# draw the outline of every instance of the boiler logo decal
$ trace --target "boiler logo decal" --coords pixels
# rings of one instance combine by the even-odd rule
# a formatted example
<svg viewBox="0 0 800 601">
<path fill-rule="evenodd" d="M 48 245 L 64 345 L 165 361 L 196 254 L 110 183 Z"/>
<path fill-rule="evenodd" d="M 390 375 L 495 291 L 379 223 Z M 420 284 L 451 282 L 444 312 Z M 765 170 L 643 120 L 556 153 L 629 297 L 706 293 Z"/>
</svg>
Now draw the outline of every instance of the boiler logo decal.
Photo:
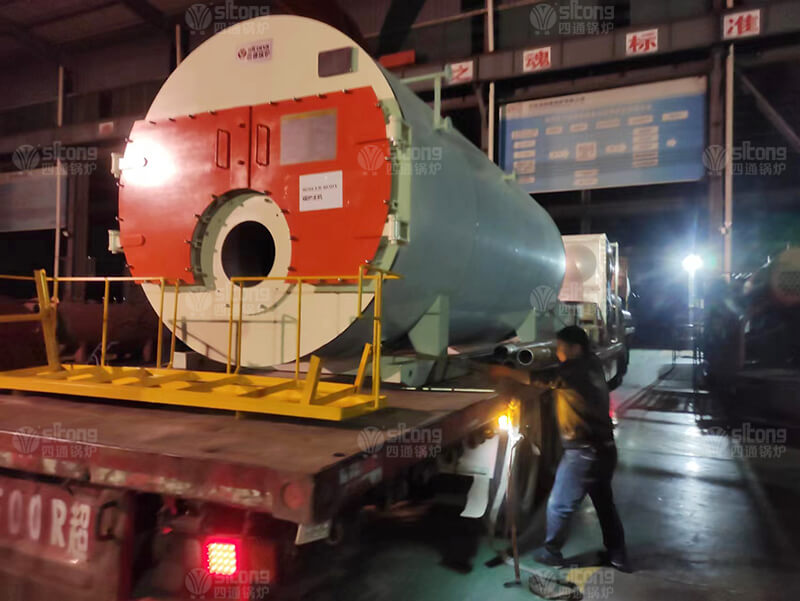
<svg viewBox="0 0 800 601">
<path fill-rule="evenodd" d="M 247 44 L 237 49 L 237 60 L 248 62 L 262 62 L 269 61 L 272 56 L 272 39 L 269 39 Z"/>
</svg>

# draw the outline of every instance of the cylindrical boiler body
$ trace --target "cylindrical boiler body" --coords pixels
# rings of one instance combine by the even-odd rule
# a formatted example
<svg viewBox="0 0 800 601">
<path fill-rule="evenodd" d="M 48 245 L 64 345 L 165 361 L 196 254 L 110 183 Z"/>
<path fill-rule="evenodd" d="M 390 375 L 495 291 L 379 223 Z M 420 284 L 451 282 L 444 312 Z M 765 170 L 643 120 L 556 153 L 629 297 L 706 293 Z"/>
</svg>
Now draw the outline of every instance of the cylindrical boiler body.
<svg viewBox="0 0 800 601">
<path fill-rule="evenodd" d="M 448 123 L 436 121 L 430 108 L 392 74 L 386 72 L 346 36 L 324 24 L 298 17 L 270 16 L 243 23 L 211 38 L 190 54 L 165 83 L 144 121 L 136 123 L 126 152 L 120 196 L 121 239 L 134 275 L 166 277 L 172 283 L 182 271 L 176 324 L 169 321 L 176 297 L 170 284 L 165 295 L 164 319 L 190 347 L 216 360 L 225 359 L 230 309 L 230 278 L 239 275 L 267 275 L 280 279 L 243 288 L 242 364 L 250 366 L 274 365 L 294 359 L 299 286 L 292 276 L 353 276 L 364 261 L 401 274 L 403 279 L 385 282 L 383 336 L 386 342 L 401 341 L 441 296 L 447 299 L 449 343 L 494 342 L 515 331 L 531 312 L 531 292 L 544 285 L 558 292 L 564 273 L 564 249 L 558 230 L 546 211 Z M 304 280 L 302 295 L 300 354 L 356 355 L 371 335 L 371 293 L 362 298 L 366 318 L 358 319 L 353 280 Z M 349 54 L 351 63 L 332 75 L 321 67 Z M 162 295 L 157 284 L 144 284 L 151 303 L 159 309 Z M 240 290 L 235 290 L 233 306 L 237 312 Z"/>
</svg>

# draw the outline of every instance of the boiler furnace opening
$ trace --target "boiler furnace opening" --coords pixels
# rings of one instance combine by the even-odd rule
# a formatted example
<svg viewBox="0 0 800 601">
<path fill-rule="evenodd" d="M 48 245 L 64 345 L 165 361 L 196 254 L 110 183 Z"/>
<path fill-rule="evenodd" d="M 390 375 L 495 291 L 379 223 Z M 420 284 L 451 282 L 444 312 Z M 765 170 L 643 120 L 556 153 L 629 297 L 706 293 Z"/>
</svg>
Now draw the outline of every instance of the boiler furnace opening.
<svg viewBox="0 0 800 601">
<path fill-rule="evenodd" d="M 274 264 L 276 249 L 274 239 L 268 228 L 260 223 L 253 221 L 245 221 L 232 228 L 225 238 L 221 250 L 221 261 L 224 272 L 228 278 L 239 277 L 259 277 L 268 276 Z M 244 282 L 245 287 L 256 285 L 260 282 Z"/>
</svg>

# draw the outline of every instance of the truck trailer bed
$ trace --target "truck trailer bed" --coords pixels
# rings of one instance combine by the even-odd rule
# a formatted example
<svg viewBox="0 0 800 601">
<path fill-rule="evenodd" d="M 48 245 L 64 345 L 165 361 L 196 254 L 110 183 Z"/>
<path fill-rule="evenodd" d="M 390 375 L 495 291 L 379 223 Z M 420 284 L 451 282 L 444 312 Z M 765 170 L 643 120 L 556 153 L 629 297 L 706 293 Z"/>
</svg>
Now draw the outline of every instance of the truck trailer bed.
<svg viewBox="0 0 800 601">
<path fill-rule="evenodd" d="M 181 409 L 13 393 L 0 395 L 0 468 L 52 476 L 65 480 L 215 502 L 270 513 L 277 518 L 308 525 L 329 519 L 347 501 L 414 464 L 433 457 L 449 445 L 480 429 L 505 409 L 504 400 L 489 392 L 430 392 L 387 389 L 387 407 L 375 413 L 336 423 L 269 417 L 237 417 L 233 413 L 189 411 Z"/>
</svg>

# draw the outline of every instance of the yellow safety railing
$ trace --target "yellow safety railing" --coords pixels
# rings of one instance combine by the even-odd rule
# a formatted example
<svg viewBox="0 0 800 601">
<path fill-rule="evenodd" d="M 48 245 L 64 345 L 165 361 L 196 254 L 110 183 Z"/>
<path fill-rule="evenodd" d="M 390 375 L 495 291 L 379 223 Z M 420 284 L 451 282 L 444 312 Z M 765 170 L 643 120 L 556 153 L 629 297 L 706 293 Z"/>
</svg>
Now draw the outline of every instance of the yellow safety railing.
<svg viewBox="0 0 800 601">
<path fill-rule="evenodd" d="M 244 286 L 246 282 L 287 281 L 297 283 L 297 318 L 294 375 L 299 382 L 300 373 L 303 284 L 312 281 L 318 282 L 337 281 L 357 281 L 357 318 L 363 317 L 362 306 L 365 285 L 370 281 L 374 282 L 374 298 L 372 342 L 365 345 L 360 362 L 355 384 L 356 392 L 360 392 L 367 362 L 372 361 L 372 394 L 377 408 L 379 403 L 382 324 L 382 301 L 384 280 L 399 279 L 401 275 L 370 265 L 360 265 L 356 275 L 310 276 L 235 277 L 230 280 L 230 308 L 228 328 L 228 345 L 226 357 L 226 373 L 239 374 L 242 361 L 242 345 Z M 0 323 L 38 321 L 42 322 L 48 365 L 53 370 L 61 369 L 56 336 L 56 311 L 58 299 L 55 295 L 51 298 L 48 282 L 54 282 L 53 293 L 57 294 L 57 284 L 63 282 L 104 283 L 103 298 L 100 365 L 106 367 L 108 338 L 110 286 L 111 282 L 125 282 L 156 283 L 159 287 L 156 369 L 161 367 L 163 354 L 163 338 L 161 329 L 164 322 L 164 303 L 167 280 L 163 277 L 121 276 L 60 276 L 56 279 L 46 276 L 45 270 L 37 270 L 33 276 L 0 275 L 0 280 L 23 281 L 35 282 L 39 306 L 38 313 L 0 315 Z M 174 282 L 174 297 L 172 320 L 173 328 L 177 330 L 178 312 L 178 298 L 184 281 L 178 280 Z M 309 365 L 309 377 L 318 380 L 321 364 L 317 357 L 313 356 Z M 169 358 L 166 367 L 173 368 L 176 336 L 174 330 L 170 341 Z M 235 302 L 235 289 L 239 287 L 238 315 L 234 320 Z M 236 324 L 236 362 L 233 361 L 234 323 Z"/>
<path fill-rule="evenodd" d="M 302 294 L 304 282 L 315 281 L 319 282 L 357 280 L 357 318 L 363 317 L 362 306 L 365 283 L 371 281 L 375 283 L 374 298 L 372 343 L 365 346 L 360 363 L 356 383 L 356 392 L 360 391 L 364 370 L 367 362 L 372 359 L 372 394 L 377 404 L 380 390 L 380 369 L 382 326 L 382 301 L 384 281 L 402 278 L 399 274 L 370 265 L 365 264 L 359 266 L 357 275 L 301 276 L 280 276 L 268 277 L 252 276 L 231 278 L 230 291 L 228 341 L 226 372 L 238 374 L 241 366 L 241 354 L 243 320 L 244 286 L 246 282 L 280 281 L 291 281 L 296 283 L 297 293 L 296 345 L 294 367 L 295 379 L 299 381 L 300 373 L 302 313 Z M 321 365 L 312 359 L 308 369 L 310 375 L 317 379 Z M 234 323 L 236 323 L 236 364 L 233 366 L 233 337 Z M 234 319 L 235 291 L 238 286 L 239 290 L 238 317 Z"/>
<path fill-rule="evenodd" d="M 53 337 L 55 333 L 55 314 L 58 302 L 56 284 L 63 282 L 90 283 L 104 283 L 100 366 L 106 366 L 109 314 L 110 283 L 131 281 L 153 283 L 159 283 L 160 287 L 159 315 L 157 338 L 156 367 L 161 368 L 163 351 L 162 346 L 161 326 L 163 319 L 164 294 L 166 279 L 162 277 L 102 276 L 61 276 L 54 278 L 46 276 L 45 270 L 36 270 L 33 276 L 0 275 L 0 280 L 21 281 L 30 281 L 35 282 L 40 311 L 32 314 L 0 315 L 0 323 L 6 323 L 18 321 L 41 321 L 44 325 L 47 319 L 51 319 L 53 323 Z M 48 333 L 46 327 L 44 332 L 46 348 L 56 342 L 48 340 Z M 174 343 L 173 341 L 168 367 L 172 366 L 174 355 Z M 54 294 L 51 298 L 47 282 L 54 282 L 53 290 Z M 48 366 L 54 367 L 53 363 L 48 352 Z M 55 367 L 61 367 L 56 356 Z"/>
</svg>

